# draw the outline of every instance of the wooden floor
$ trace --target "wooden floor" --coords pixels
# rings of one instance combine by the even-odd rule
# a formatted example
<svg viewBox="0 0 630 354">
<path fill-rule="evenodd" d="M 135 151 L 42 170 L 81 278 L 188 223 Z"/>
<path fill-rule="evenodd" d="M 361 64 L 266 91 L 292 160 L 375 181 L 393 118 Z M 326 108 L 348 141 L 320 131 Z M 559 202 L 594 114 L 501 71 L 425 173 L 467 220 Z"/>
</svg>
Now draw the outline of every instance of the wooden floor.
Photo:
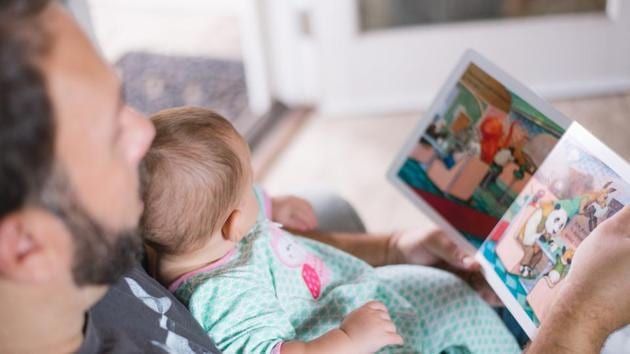
<svg viewBox="0 0 630 354">
<path fill-rule="evenodd" d="M 273 194 L 288 193 L 305 189 L 327 189 L 336 191 L 353 203 L 371 231 L 387 231 L 400 228 L 415 227 L 427 228 L 431 225 L 427 218 L 414 207 L 393 188 L 385 177 L 386 170 L 406 138 L 421 116 L 421 111 L 406 114 L 372 117 L 326 117 L 313 113 L 296 133 L 261 179 L 262 184 Z M 630 93 L 622 95 L 554 102 L 554 106 L 568 117 L 580 122 L 624 158 L 630 159 Z"/>
</svg>

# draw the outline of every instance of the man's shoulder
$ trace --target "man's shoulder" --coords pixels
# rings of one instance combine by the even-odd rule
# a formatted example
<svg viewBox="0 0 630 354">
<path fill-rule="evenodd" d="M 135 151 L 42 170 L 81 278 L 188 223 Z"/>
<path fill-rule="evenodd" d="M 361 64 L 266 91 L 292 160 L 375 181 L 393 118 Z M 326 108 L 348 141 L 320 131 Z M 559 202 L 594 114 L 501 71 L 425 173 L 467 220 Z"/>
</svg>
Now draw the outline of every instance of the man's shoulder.
<svg viewBox="0 0 630 354">
<path fill-rule="evenodd" d="M 110 348 L 112 344 L 128 347 L 127 352 L 182 353 L 219 353 L 208 336 L 195 321 L 185 307 L 180 303 L 163 287 L 153 279 L 138 265 L 124 275 L 90 311 L 89 315 L 92 328 L 103 347 Z M 116 352 L 117 348 L 106 350 Z M 88 328 L 86 340 L 90 333 Z"/>
</svg>

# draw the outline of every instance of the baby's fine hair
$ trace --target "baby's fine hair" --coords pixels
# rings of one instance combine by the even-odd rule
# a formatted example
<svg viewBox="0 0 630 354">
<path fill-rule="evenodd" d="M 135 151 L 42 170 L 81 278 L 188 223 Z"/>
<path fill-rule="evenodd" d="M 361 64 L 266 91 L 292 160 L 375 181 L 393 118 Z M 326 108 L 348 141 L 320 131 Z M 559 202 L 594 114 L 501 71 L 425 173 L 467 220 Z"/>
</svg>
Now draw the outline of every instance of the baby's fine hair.
<svg viewBox="0 0 630 354">
<path fill-rule="evenodd" d="M 165 254 L 181 254 L 200 246 L 215 231 L 223 225 L 231 210 L 236 206 L 245 186 L 243 161 L 235 148 L 238 144 L 245 144 L 230 122 L 217 113 L 207 109 L 192 107 L 180 107 L 161 111 L 150 117 L 156 129 L 155 138 L 142 163 L 142 191 L 145 207 L 141 222 L 142 233 L 144 241 L 157 252 Z"/>
</svg>

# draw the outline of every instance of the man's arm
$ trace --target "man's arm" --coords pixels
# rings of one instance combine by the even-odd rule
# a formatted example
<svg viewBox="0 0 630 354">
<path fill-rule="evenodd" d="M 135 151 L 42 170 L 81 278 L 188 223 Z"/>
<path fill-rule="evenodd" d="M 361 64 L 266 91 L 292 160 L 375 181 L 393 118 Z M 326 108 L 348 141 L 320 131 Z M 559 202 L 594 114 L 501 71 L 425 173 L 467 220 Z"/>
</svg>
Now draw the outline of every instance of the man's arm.
<svg viewBox="0 0 630 354">
<path fill-rule="evenodd" d="M 345 251 L 365 261 L 372 266 L 378 266 L 396 264 L 411 264 L 442 267 L 447 266 L 451 269 L 456 269 L 466 271 L 475 271 L 479 270 L 479 264 L 454 242 L 440 229 L 433 229 L 429 231 L 414 229 L 390 234 L 368 234 L 325 232 L 313 231 L 303 232 L 295 231 L 296 234 L 305 236 L 320 242 L 328 244 Z"/>
<path fill-rule="evenodd" d="M 283 225 L 286 229 L 295 234 L 302 235 L 323 243 L 336 247 L 361 259 L 373 266 L 379 266 L 393 264 L 437 265 L 444 262 L 460 270 L 478 270 L 479 264 L 462 249 L 455 244 L 441 229 L 434 228 L 429 230 L 414 229 L 390 234 L 378 234 L 331 232 L 323 232 L 317 229 L 318 222 L 316 214 L 311 204 L 306 200 L 295 196 L 271 197 L 265 196 L 265 211 L 268 218 Z M 347 213 L 351 218 L 356 213 Z"/>
<path fill-rule="evenodd" d="M 546 317 L 541 326 L 534 341 L 531 344 L 526 351 L 527 354 L 544 354 L 548 353 L 567 354 L 594 354 L 600 352 L 606 339 L 612 330 L 600 325 L 599 311 L 584 308 L 571 303 L 571 295 L 563 297 L 562 290 L 557 298 L 556 305 L 552 306 L 550 312 Z M 562 289 L 568 291 L 574 290 L 570 286 Z M 563 302 L 563 298 L 567 300 Z"/>
<path fill-rule="evenodd" d="M 337 232 L 301 231 L 289 230 L 290 232 L 307 237 L 314 240 L 336 247 L 361 259 L 373 266 L 380 266 L 389 264 L 388 259 L 388 253 L 390 242 L 392 235 L 384 234 L 375 235 L 371 234 L 343 233 Z"/>
</svg>

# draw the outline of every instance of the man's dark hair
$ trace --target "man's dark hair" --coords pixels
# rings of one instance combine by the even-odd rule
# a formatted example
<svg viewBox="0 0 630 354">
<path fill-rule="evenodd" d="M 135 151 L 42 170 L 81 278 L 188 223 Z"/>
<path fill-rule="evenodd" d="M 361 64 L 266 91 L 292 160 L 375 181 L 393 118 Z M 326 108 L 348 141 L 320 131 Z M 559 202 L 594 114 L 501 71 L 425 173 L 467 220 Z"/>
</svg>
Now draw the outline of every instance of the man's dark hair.
<svg viewBox="0 0 630 354">
<path fill-rule="evenodd" d="M 45 52 L 47 45 L 46 35 L 38 18 L 49 1 L 45 0 L 0 0 L 0 218 L 23 207 L 29 200 L 38 197 L 50 172 L 54 157 L 54 124 L 52 108 L 46 89 L 45 80 L 37 62 Z"/>
</svg>

